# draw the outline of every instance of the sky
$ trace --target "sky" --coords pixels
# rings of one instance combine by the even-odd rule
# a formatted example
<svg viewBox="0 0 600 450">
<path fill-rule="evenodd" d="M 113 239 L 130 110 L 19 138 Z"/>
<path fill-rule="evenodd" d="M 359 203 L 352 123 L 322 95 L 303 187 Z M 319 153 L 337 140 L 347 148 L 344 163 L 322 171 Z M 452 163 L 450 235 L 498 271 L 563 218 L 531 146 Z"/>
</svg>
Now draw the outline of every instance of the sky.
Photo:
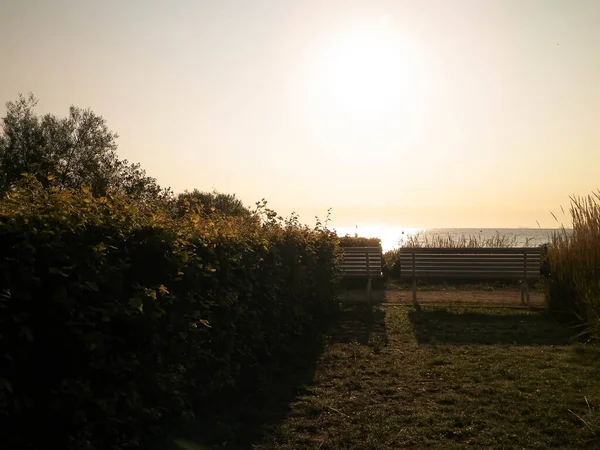
<svg viewBox="0 0 600 450">
<path fill-rule="evenodd" d="M 119 156 L 140 164 L 163 185 L 177 192 L 194 189 L 234 193 L 248 206 L 264 198 L 282 215 L 298 212 L 303 223 L 314 224 L 314 215 L 324 219 L 331 207 L 331 225 L 342 227 L 551 227 L 557 225 L 550 212 L 569 206 L 569 195 L 586 195 L 600 188 L 600 0 L 452 0 L 391 0 L 345 1 L 238 0 L 191 1 L 3 0 L 0 4 L 0 116 L 6 112 L 3 104 L 31 91 L 39 100 L 38 112 L 67 115 L 70 104 L 91 109 L 105 118 L 110 129 L 119 134 Z"/>
</svg>

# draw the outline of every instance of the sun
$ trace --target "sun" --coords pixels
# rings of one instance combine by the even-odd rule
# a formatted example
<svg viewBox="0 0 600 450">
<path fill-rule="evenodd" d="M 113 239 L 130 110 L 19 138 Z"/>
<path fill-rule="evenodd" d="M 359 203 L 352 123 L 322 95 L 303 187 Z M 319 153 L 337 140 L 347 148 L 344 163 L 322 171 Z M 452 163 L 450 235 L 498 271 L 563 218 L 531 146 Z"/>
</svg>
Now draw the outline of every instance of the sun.
<svg viewBox="0 0 600 450">
<path fill-rule="evenodd" d="M 384 22 L 360 27 L 340 33 L 324 45 L 316 76 L 319 105 L 325 115 L 336 117 L 340 120 L 379 121 L 392 119 L 408 115 L 415 109 L 423 96 L 422 87 L 423 75 L 417 56 L 406 40 L 392 27 Z"/>
</svg>

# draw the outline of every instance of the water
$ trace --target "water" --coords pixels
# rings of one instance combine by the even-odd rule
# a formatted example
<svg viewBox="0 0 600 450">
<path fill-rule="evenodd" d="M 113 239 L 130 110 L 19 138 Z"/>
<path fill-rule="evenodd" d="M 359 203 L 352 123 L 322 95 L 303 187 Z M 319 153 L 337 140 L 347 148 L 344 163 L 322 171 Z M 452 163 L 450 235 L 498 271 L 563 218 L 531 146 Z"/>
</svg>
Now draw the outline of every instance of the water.
<svg viewBox="0 0 600 450">
<path fill-rule="evenodd" d="M 417 234 L 421 239 L 425 236 L 430 238 L 437 235 L 445 238 L 450 237 L 454 240 L 458 240 L 463 236 L 473 236 L 479 239 L 490 239 L 495 237 L 497 233 L 501 236 L 506 236 L 509 241 L 515 241 L 516 246 L 537 246 L 549 242 L 551 234 L 557 229 L 527 228 L 406 228 L 386 226 L 378 227 L 333 227 L 341 237 L 346 234 L 352 235 L 357 234 L 364 237 L 377 237 L 381 239 L 382 243 L 382 248 L 384 252 L 397 248 L 408 238 Z"/>
</svg>

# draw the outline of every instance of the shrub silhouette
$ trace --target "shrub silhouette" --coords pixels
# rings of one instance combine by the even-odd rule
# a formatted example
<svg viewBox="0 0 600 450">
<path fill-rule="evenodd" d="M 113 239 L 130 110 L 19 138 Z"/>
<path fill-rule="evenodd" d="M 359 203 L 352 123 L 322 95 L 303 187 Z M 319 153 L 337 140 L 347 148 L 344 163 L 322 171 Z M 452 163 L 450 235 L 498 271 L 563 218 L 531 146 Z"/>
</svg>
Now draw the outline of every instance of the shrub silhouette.
<svg viewBox="0 0 600 450">
<path fill-rule="evenodd" d="M 266 359 L 283 355 L 292 339 L 303 334 L 332 307 L 335 293 L 337 236 L 324 229 L 308 229 L 293 221 L 282 222 L 263 206 L 257 209 L 255 222 L 238 217 L 208 216 L 192 211 L 174 218 L 165 202 L 145 203 L 143 207 L 126 195 L 95 196 L 88 190 L 45 188 L 35 181 L 24 187 L 13 191 L 0 204 L 0 240 L 3 254 L 0 263 L 0 426 L 5 436 L 1 448 L 118 448 L 144 445 L 161 433 L 169 420 L 202 411 L 202 401 L 237 383 L 244 371 L 259 367 Z"/>
</svg>

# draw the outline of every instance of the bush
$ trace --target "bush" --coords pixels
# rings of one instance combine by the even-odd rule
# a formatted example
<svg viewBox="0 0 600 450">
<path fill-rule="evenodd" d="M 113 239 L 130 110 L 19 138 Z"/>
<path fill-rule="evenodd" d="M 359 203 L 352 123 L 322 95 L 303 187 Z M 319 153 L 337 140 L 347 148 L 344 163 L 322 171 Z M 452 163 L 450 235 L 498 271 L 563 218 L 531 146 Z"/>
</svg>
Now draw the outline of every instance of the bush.
<svg viewBox="0 0 600 450">
<path fill-rule="evenodd" d="M 141 205 L 124 196 L 95 197 L 87 190 L 44 190 L 35 186 L 10 193 L 0 204 L 0 237 L 3 255 L 0 265 L 0 428 L 3 432 L 1 448 L 59 448 L 112 449 L 143 446 L 163 433 L 170 420 L 203 412 L 203 401 L 236 384 L 246 371 L 259 370 L 264 361 L 284 354 L 295 337 L 304 335 L 332 307 L 337 273 L 336 236 L 327 230 L 302 227 L 294 220 L 282 222 L 263 209 L 263 222 L 203 215 L 195 211 L 175 219 L 162 202 Z"/>
<path fill-rule="evenodd" d="M 547 248 L 547 257 L 550 271 L 550 275 L 546 284 L 546 300 L 550 311 L 558 318 L 565 321 L 575 321 L 581 325 L 584 335 L 590 338 L 596 339 L 600 338 L 600 191 L 585 198 L 571 198 L 571 205 L 570 212 L 574 227 L 570 233 L 563 227 L 560 231 L 553 233 L 550 243 Z"/>
<path fill-rule="evenodd" d="M 346 235 L 339 238 L 339 245 L 342 247 L 381 247 L 381 238 L 372 238 Z"/>
</svg>

